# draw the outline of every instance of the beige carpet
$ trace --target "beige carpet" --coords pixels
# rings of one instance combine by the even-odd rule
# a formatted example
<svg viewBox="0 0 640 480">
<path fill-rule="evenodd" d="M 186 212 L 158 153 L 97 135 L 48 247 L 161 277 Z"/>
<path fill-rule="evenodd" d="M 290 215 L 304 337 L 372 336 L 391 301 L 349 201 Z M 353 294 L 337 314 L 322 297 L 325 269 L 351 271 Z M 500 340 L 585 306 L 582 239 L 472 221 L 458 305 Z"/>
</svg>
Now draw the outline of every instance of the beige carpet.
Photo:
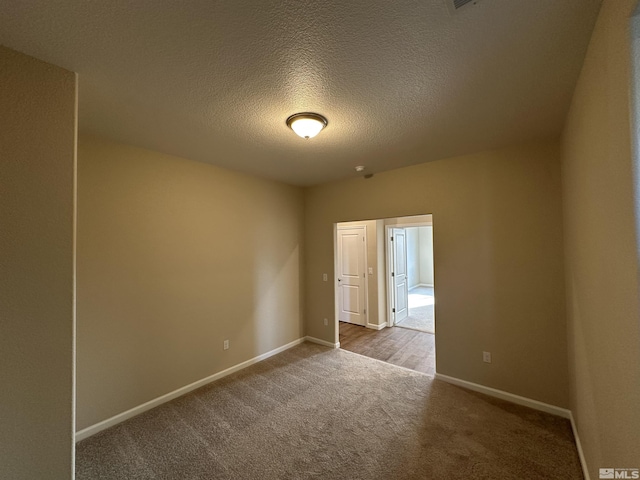
<svg viewBox="0 0 640 480">
<path fill-rule="evenodd" d="M 429 376 L 347 352 L 306 343 L 141 415 L 77 444 L 76 479 L 243 479 L 376 479 L 380 480 L 429 479 L 582 479 L 569 421 L 474 393 L 436 380 Z"/>
<path fill-rule="evenodd" d="M 396 324 L 396 326 L 408 328 L 423 331 L 427 333 L 435 333 L 435 323 L 434 306 L 435 300 L 433 287 L 418 287 L 410 290 L 408 297 L 408 316 L 404 319 Z"/>
</svg>

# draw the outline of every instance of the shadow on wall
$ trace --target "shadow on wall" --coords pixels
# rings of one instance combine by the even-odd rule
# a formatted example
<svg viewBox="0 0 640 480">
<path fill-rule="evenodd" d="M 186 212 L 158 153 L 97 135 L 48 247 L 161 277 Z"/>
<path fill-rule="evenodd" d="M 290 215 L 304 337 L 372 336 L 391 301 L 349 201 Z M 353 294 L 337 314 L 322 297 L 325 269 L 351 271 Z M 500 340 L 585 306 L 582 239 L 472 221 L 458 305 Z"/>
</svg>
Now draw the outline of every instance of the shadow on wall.
<svg viewBox="0 0 640 480">
<path fill-rule="evenodd" d="M 77 327 L 77 424 L 79 430 L 300 338 L 303 332 L 301 286 L 301 249 L 303 234 L 303 206 L 301 189 L 223 170 L 212 166 L 81 135 L 78 154 Z M 223 350 L 223 340 L 230 340 L 230 349 Z"/>
</svg>

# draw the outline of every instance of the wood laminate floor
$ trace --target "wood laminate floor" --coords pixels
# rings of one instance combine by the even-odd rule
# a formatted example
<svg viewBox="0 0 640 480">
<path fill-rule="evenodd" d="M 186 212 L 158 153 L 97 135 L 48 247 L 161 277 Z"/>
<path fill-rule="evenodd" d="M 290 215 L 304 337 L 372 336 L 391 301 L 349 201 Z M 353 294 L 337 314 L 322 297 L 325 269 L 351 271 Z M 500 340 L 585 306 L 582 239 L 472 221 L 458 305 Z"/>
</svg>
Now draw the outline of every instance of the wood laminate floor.
<svg viewBox="0 0 640 480">
<path fill-rule="evenodd" d="M 341 348 L 352 352 L 431 375 L 435 375 L 435 338 L 433 334 L 399 327 L 384 328 L 378 331 L 354 324 L 339 322 L 339 339 Z"/>
</svg>

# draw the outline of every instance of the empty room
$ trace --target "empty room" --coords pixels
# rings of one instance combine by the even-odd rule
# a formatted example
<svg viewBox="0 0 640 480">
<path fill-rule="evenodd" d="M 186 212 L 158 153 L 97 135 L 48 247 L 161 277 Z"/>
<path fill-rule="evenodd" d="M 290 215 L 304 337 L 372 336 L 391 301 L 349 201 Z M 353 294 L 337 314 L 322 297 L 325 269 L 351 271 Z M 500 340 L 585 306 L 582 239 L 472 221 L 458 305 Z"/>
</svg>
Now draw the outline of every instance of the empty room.
<svg viewBox="0 0 640 480">
<path fill-rule="evenodd" d="M 639 223 L 640 13 L 637 0 L 422 0 L 333 2 L 273 1 L 7 1 L 0 17 L 0 381 L 0 478 L 9 480 L 170 479 L 565 479 L 640 478 L 640 344 Z"/>
</svg>

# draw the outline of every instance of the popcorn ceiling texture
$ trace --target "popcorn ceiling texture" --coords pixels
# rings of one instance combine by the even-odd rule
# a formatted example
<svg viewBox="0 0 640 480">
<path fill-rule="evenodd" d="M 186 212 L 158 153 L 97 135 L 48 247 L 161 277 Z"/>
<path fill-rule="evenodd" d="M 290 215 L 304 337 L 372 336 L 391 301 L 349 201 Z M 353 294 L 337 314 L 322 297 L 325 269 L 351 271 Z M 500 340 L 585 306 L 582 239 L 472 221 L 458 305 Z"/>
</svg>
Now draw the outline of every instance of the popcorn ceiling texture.
<svg viewBox="0 0 640 480">
<path fill-rule="evenodd" d="M 16 0 L 4 2 L 0 25 L 0 43 L 80 73 L 80 129 L 122 142 L 300 185 L 308 185 L 356 175 L 353 167 L 366 164 L 369 173 L 500 147 L 523 141 L 559 136 L 601 0 L 538 0 L 534 1 L 486 0 L 452 15 L 443 0 L 358 0 L 346 2 L 298 0 L 213 2 L 206 0 L 188 2 L 160 1 L 61 2 Z M 315 140 L 303 141 L 286 128 L 285 118 L 298 111 L 316 111 L 328 117 L 329 125 Z"/>
</svg>

